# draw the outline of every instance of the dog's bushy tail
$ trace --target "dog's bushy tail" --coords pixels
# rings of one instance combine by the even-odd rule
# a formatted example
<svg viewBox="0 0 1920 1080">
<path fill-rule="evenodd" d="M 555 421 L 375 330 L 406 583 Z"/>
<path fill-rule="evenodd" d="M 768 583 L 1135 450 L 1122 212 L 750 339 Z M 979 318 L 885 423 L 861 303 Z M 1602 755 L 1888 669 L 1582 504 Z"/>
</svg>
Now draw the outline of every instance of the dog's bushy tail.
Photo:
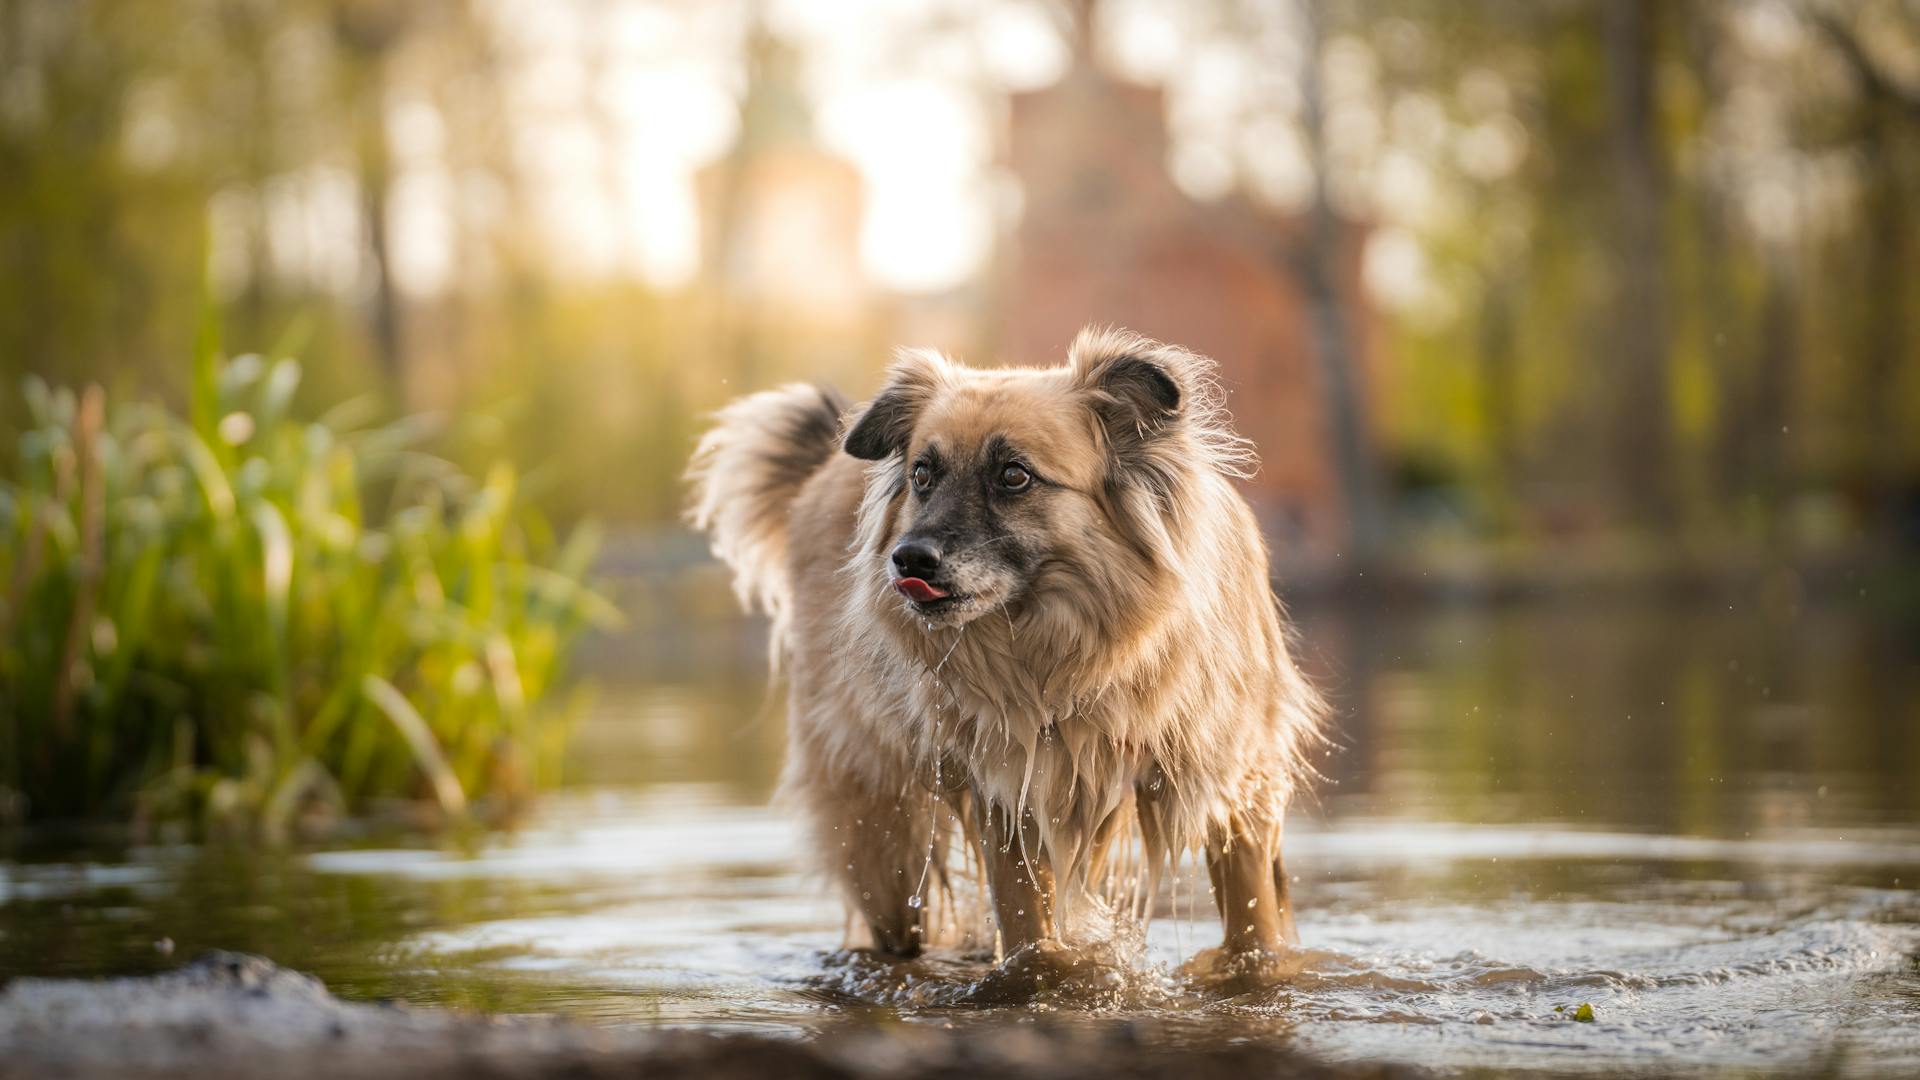
<svg viewBox="0 0 1920 1080">
<path fill-rule="evenodd" d="M 744 606 L 763 609 L 779 624 L 784 618 L 790 592 L 787 567 L 789 509 L 804 482 L 838 450 L 841 417 L 849 403 L 832 389 L 806 384 L 791 384 L 739 398 L 715 414 L 716 425 L 701 438 L 686 474 L 692 488 L 687 520 L 709 536 L 712 550 L 734 573 L 734 588 Z"/>
</svg>

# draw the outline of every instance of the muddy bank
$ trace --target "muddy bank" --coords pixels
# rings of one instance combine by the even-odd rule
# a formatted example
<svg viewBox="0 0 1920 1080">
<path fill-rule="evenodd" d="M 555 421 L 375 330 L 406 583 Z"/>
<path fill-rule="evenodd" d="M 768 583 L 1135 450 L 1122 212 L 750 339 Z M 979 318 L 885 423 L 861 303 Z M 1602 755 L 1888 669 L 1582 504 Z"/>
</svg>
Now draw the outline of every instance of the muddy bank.
<svg viewBox="0 0 1920 1080">
<path fill-rule="evenodd" d="M 596 1077 L 855 1078 L 1004 1076 L 1053 1080 L 1148 1077 L 1400 1077 L 1414 1074 L 1385 1067 L 1332 1067 L 1273 1046 L 1241 1044 L 1190 1050 L 1155 1049 L 1142 1031 L 1122 1025 L 1020 1023 L 957 1029 L 917 1024 L 831 1026 L 805 1041 L 678 1031 L 610 1030 L 556 1020 L 497 1017 L 341 1001 L 316 979 L 247 954 L 214 953 L 160 976 L 93 981 L 22 978 L 0 988 L 0 1077 L 275 1077 Z"/>
</svg>

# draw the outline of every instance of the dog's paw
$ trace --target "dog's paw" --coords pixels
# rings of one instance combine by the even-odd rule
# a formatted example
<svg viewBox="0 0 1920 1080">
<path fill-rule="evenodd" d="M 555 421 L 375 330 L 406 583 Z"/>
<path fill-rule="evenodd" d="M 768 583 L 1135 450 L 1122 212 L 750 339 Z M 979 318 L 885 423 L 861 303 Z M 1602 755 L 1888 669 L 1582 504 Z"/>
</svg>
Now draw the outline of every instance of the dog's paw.
<svg viewBox="0 0 1920 1080">
<path fill-rule="evenodd" d="M 1199 951 L 1178 969 L 1177 975 L 1193 989 L 1211 997 L 1235 997 L 1287 983 L 1299 976 L 1312 957 L 1306 950 L 1285 947 L 1275 950 L 1240 950 L 1217 947 Z"/>
<path fill-rule="evenodd" d="M 1057 1003 L 1077 1008 L 1097 1008 L 1112 1003 L 1127 991 L 1136 972 L 1123 960 L 1112 955 L 1111 949 L 1070 946 L 1051 939 L 1031 944 L 1007 956 L 1006 960 L 975 983 L 963 998 L 961 1003 L 980 1006 L 1009 1006 Z"/>
</svg>

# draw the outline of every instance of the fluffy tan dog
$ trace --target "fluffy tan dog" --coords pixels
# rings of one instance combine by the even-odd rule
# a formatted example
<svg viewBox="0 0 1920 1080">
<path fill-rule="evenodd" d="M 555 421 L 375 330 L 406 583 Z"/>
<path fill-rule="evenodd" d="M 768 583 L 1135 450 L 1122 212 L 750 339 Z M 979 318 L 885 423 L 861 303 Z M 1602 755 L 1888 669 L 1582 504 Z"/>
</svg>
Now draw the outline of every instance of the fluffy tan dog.
<svg viewBox="0 0 1920 1080">
<path fill-rule="evenodd" d="M 776 655 L 789 677 L 791 746 L 783 788 L 807 813 L 821 862 L 878 949 L 908 956 L 937 936 L 928 894 L 943 883 L 949 841 L 965 843 L 988 887 L 1005 952 L 1061 937 L 1080 903 L 1143 910 L 1161 867 L 1184 851 L 1204 852 L 1229 951 L 1272 950 L 1294 937 L 1279 849 L 1284 807 L 1309 768 L 1302 753 L 1316 738 L 1323 705 L 1293 663 L 1261 533 L 1232 481 L 1252 468 L 1251 449 L 1229 429 L 1209 359 L 1124 332 L 1086 330 L 1060 368 L 978 370 L 918 350 L 901 353 L 878 397 L 855 411 L 834 393 L 801 384 L 747 396 L 724 408 L 692 458 L 693 520 L 734 573 L 742 598 L 772 614 Z"/>
</svg>

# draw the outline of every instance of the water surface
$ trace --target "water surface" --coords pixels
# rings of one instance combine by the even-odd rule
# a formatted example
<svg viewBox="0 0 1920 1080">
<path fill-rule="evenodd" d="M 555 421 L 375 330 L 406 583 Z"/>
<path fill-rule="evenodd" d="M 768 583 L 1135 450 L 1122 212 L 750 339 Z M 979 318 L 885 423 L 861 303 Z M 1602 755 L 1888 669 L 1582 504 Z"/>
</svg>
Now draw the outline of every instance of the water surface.
<svg viewBox="0 0 1920 1080">
<path fill-rule="evenodd" d="M 189 846 L 132 848 L 29 836 L 0 867 L 0 974 L 112 974 L 158 969 L 206 947 L 248 949 L 317 974 L 344 996 L 568 1015 L 609 1024 L 668 1024 L 798 1034 L 855 1016 L 974 1025 L 1050 1011 L 1096 1023 L 1143 1020 L 1166 1041 L 1271 1038 L 1345 1060 L 1389 1060 L 1464 1069 L 1789 1070 L 1908 1076 L 1920 1069 L 1920 660 L 1912 630 L 1851 613 L 1756 613 L 1619 607 L 1579 612 L 1536 609 L 1406 614 L 1309 613 L 1302 621 L 1309 662 L 1333 690 L 1340 714 L 1326 782 L 1290 824 L 1287 851 L 1306 951 L 1287 980 L 1205 987 L 1176 974 L 1181 962 L 1219 939 L 1201 874 L 1172 882 L 1126 964 L 1019 1011 L 963 1004 L 989 965 L 946 954 L 898 967 L 838 953 L 842 912 L 806 872 L 795 825 L 767 802 L 781 755 L 777 712 L 765 709 L 758 642 L 731 623 L 607 644 L 594 657 L 607 686 L 575 746 L 574 782 L 517 832 L 456 839 L 382 836 L 284 854 Z"/>
</svg>

